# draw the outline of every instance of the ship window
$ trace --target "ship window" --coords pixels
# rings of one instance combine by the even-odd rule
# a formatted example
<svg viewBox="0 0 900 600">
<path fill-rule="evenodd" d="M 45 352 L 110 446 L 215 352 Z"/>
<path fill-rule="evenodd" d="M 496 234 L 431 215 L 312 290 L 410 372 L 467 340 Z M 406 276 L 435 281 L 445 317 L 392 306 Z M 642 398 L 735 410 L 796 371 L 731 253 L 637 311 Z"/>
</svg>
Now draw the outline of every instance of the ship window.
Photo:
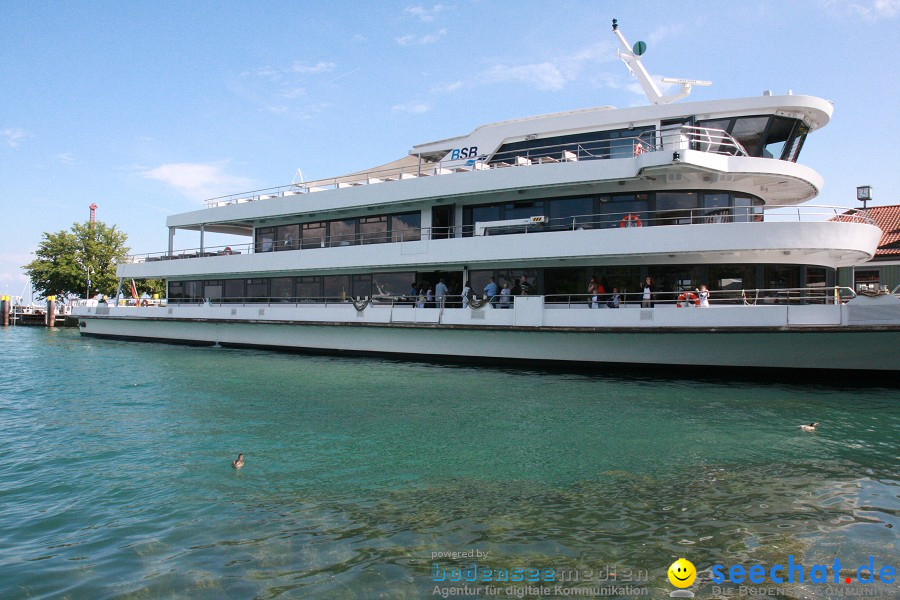
<svg viewBox="0 0 900 600">
<path fill-rule="evenodd" d="M 781 159 L 784 153 L 785 146 L 792 133 L 796 119 L 791 119 L 783 117 L 774 117 L 767 133 L 763 157 Z"/>
<path fill-rule="evenodd" d="M 810 127 L 801 121 L 795 130 L 792 138 L 787 145 L 788 147 L 782 158 L 791 162 L 796 162 L 804 143 Z"/>
<path fill-rule="evenodd" d="M 416 278 L 416 272 L 403 272 L 399 273 L 381 273 L 372 275 L 372 291 L 373 295 L 386 296 L 402 296 L 407 294 Z"/>
<path fill-rule="evenodd" d="M 356 219 L 348 219 L 344 220 L 329 221 L 329 245 L 333 247 L 338 246 L 349 246 L 357 243 L 356 234 L 356 227 L 357 223 Z"/>
<path fill-rule="evenodd" d="M 709 210 L 702 211 L 702 222 L 711 223 L 723 223 L 732 221 L 731 198 L 730 194 L 726 193 L 705 193 L 702 199 L 702 207 Z"/>
<path fill-rule="evenodd" d="M 396 242 L 405 241 L 413 241 L 420 240 L 421 236 L 421 212 L 412 212 L 391 216 L 391 231 L 392 241 Z"/>
<path fill-rule="evenodd" d="M 730 117 L 725 119 L 716 119 L 704 121 L 698 121 L 697 126 L 707 129 L 720 130 L 727 133 L 729 130 L 733 121 Z M 722 144 L 701 141 L 704 137 L 698 134 L 699 140 L 695 142 L 695 149 L 706 152 L 719 152 Z"/>
<path fill-rule="evenodd" d="M 167 294 L 169 300 L 176 300 L 184 298 L 184 289 L 183 282 L 179 281 L 169 281 L 168 284 L 168 296 Z"/>
<path fill-rule="evenodd" d="M 296 250 L 299 246 L 299 241 L 300 237 L 299 232 L 299 225 L 295 224 L 291 225 L 278 226 L 277 230 L 276 241 L 277 241 L 276 250 Z"/>
<path fill-rule="evenodd" d="M 213 280 L 209 281 L 205 281 L 204 286 L 203 297 L 212 300 L 221 301 L 224 289 L 222 280 Z"/>
<path fill-rule="evenodd" d="M 316 248 L 323 247 L 326 233 L 326 224 L 322 222 L 306 223 L 302 225 L 302 236 L 301 247 L 304 249 Z"/>
<path fill-rule="evenodd" d="M 529 218 L 533 216 L 543 216 L 544 212 L 543 201 L 536 202 L 530 201 L 524 202 L 508 203 L 503 206 L 503 219 L 520 219 Z"/>
<path fill-rule="evenodd" d="M 363 244 L 376 244 L 388 242 L 388 216 L 377 216 L 375 217 L 364 217 L 359 219 L 359 226 L 360 242 Z"/>
<path fill-rule="evenodd" d="M 479 222 L 495 221 L 500 220 L 500 205 L 485 205 L 483 206 L 468 206 L 464 208 L 464 226 L 473 226 Z M 471 236 L 473 231 L 468 227 L 467 228 L 464 235 Z"/>
<path fill-rule="evenodd" d="M 271 297 L 277 299 L 288 299 L 294 297 L 294 279 L 291 277 L 278 277 L 271 279 Z"/>
<path fill-rule="evenodd" d="M 304 276 L 297 278 L 296 287 L 296 293 L 299 298 L 303 298 L 305 301 L 309 301 L 313 299 L 317 299 L 322 296 L 321 283 L 321 277 L 315 276 Z"/>
<path fill-rule="evenodd" d="M 698 194 L 695 192 L 658 192 L 656 195 L 656 208 L 659 213 L 666 211 L 663 215 L 658 213 L 656 223 L 665 225 L 674 224 L 690 224 L 692 219 L 693 209 L 697 208 L 698 204 Z"/>
<path fill-rule="evenodd" d="M 202 281 L 183 281 L 184 287 L 184 297 L 187 299 L 198 299 L 202 298 Z"/>
<path fill-rule="evenodd" d="M 730 303 L 743 302 L 742 290 L 756 288 L 756 268 L 751 265 L 709 265 L 708 270 L 708 288 L 716 293 L 713 300 L 717 303 L 723 302 Z"/>
<path fill-rule="evenodd" d="M 243 299 L 245 295 L 244 286 L 245 281 L 242 279 L 230 279 L 224 281 L 224 287 L 225 297 L 231 299 Z"/>
<path fill-rule="evenodd" d="M 333 300 L 337 298 L 346 299 L 350 292 L 350 277 L 345 275 L 338 276 L 326 276 L 322 277 L 323 283 L 323 288 L 324 296 L 329 300 Z"/>
<path fill-rule="evenodd" d="M 548 201 L 548 211 L 549 223 L 547 229 L 554 230 L 589 229 L 594 227 L 591 216 L 594 212 L 594 198 L 589 197 L 559 198 Z"/>
<path fill-rule="evenodd" d="M 352 287 L 352 297 L 356 298 L 371 297 L 372 293 L 372 274 L 365 274 L 363 275 L 353 275 L 351 279 Z"/>
<path fill-rule="evenodd" d="M 599 213 L 601 215 L 597 227 L 610 228 L 618 227 L 625 224 L 628 216 L 627 223 L 635 223 L 633 217 L 637 217 L 643 225 L 649 225 L 648 204 L 648 193 L 640 194 L 618 194 L 610 196 L 603 196 L 599 197 L 600 204 Z"/>
<path fill-rule="evenodd" d="M 268 288 L 268 279 L 258 278 L 260 279 L 250 279 L 246 280 L 246 294 L 249 299 L 266 299 L 269 297 Z"/>
<path fill-rule="evenodd" d="M 737 118 L 730 132 L 735 139 L 742 144 L 750 156 L 759 156 L 760 144 L 766 131 L 766 127 L 769 121 L 769 117 L 765 116 L 760 116 L 756 117 L 747 117 Z"/>
<path fill-rule="evenodd" d="M 275 227 L 266 227 L 256 229 L 256 252 L 270 252 L 274 250 L 275 244 Z"/>
</svg>

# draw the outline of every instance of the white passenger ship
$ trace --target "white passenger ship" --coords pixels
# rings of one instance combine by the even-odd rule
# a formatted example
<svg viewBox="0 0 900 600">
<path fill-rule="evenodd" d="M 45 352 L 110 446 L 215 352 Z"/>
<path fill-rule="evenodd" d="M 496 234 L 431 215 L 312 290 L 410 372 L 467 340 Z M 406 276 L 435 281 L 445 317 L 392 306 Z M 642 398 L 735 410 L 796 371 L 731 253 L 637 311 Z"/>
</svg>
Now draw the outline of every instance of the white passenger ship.
<svg viewBox="0 0 900 600">
<path fill-rule="evenodd" d="M 167 299 L 144 306 L 101 305 L 76 309 L 83 335 L 153 341 L 494 362 L 639 366 L 647 372 L 658 367 L 839 370 L 897 372 L 900 346 L 900 302 L 894 296 L 860 297 L 835 285 L 835 269 L 871 259 L 882 232 L 861 212 L 803 205 L 818 195 L 824 182 L 818 173 L 797 162 L 808 136 L 828 123 L 833 105 L 817 97 L 789 95 L 671 104 L 701 82 L 680 79 L 682 93 L 664 98 L 641 64 L 642 42 L 630 48 L 613 21 L 613 31 L 624 49 L 619 53 L 646 89 L 652 105 L 625 109 L 598 107 L 483 125 L 467 135 L 415 146 L 407 157 L 368 171 L 213 199 L 203 209 L 168 217 L 169 243 L 166 252 L 134 256 L 117 268 L 120 279 L 166 278 Z M 203 237 L 211 232 L 248 236 L 246 244 L 208 248 Z M 174 241 L 176 230 L 200 232 L 198 248 L 176 251 Z M 500 294 L 504 284 L 511 290 L 525 277 L 527 294 Z M 709 306 L 699 307 L 701 284 L 709 287 Z M 491 278 L 499 286 L 496 298 L 489 296 Z M 448 293 L 432 299 L 442 280 Z M 474 295 L 461 296 L 467 281 Z M 592 276 L 604 289 L 589 288 Z"/>
</svg>

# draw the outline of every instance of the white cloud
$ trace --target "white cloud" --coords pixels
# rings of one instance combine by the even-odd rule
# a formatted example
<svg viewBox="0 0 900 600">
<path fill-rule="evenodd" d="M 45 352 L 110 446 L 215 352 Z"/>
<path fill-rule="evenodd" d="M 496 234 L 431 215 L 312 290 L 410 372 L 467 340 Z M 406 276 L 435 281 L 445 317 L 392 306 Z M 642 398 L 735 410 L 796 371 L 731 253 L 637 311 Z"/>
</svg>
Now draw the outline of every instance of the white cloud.
<svg viewBox="0 0 900 600">
<path fill-rule="evenodd" d="M 197 200 L 202 200 L 249 188 L 253 185 L 250 179 L 233 175 L 226 171 L 227 162 L 215 162 L 213 163 L 176 163 L 164 164 L 151 169 L 144 170 L 139 173 L 142 177 L 163 182 L 189 198 Z"/>
<path fill-rule="evenodd" d="M 404 13 L 414 16 L 423 22 L 430 22 L 434 21 L 437 15 L 453 7 L 438 4 L 428 8 L 421 6 L 411 6 L 404 9 Z"/>
<path fill-rule="evenodd" d="M 7 144 L 11 147 L 17 147 L 22 140 L 32 137 L 32 135 L 20 128 L 7 128 L 2 131 L 2 135 L 6 140 Z"/>
<path fill-rule="evenodd" d="M 586 68 L 594 64 L 606 63 L 615 60 L 615 55 L 608 44 L 601 43 L 582 48 L 572 53 L 537 62 L 518 64 L 507 62 L 501 62 L 485 69 L 469 81 L 459 81 L 437 87 L 436 91 L 454 91 L 466 86 L 486 85 L 513 82 L 523 83 L 541 90 L 556 91 L 563 89 L 568 83 L 578 79 L 583 79 Z M 603 80 L 594 78 L 597 82 Z"/>
<path fill-rule="evenodd" d="M 307 74 L 313 74 L 333 71 L 336 66 L 336 63 L 321 61 L 312 66 L 300 61 L 295 61 L 289 70 L 294 73 Z"/>
<path fill-rule="evenodd" d="M 431 106 L 427 104 L 418 102 L 406 102 L 408 103 L 399 104 L 392 107 L 392 110 L 399 112 L 403 112 L 411 114 L 421 114 L 427 112 L 431 109 Z"/>
<path fill-rule="evenodd" d="M 568 80 L 557 65 L 550 62 L 543 62 L 514 66 L 499 64 L 494 66 L 482 73 L 481 80 L 485 83 L 499 83 L 514 81 L 528 84 L 543 90 L 558 90 L 563 88 Z"/>
<path fill-rule="evenodd" d="M 60 153 L 55 156 L 64 164 L 68 165 L 73 164 L 74 160 L 72 153 Z"/>
<path fill-rule="evenodd" d="M 427 34 L 422 36 L 408 35 L 396 38 L 396 42 L 401 46 L 426 45 L 438 42 L 443 37 L 447 34 L 447 29 L 442 29 L 432 34 Z"/>
<path fill-rule="evenodd" d="M 854 15 L 868 21 L 874 21 L 893 18 L 900 15 L 900 0 L 819 0 L 820 4 L 825 8 L 840 14 L 845 14 Z"/>
</svg>

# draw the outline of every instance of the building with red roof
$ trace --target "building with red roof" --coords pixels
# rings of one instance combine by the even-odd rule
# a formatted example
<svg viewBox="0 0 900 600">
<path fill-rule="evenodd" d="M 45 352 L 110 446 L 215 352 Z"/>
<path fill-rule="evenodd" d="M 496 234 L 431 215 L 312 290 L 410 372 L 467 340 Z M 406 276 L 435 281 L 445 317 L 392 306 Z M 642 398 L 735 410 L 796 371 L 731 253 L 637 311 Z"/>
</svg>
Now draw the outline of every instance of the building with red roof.
<svg viewBox="0 0 900 600">
<path fill-rule="evenodd" d="M 855 290 L 866 289 L 870 290 L 885 289 L 892 291 L 900 285 L 900 205 L 889 205 L 887 206 L 871 206 L 866 209 L 866 214 L 881 228 L 883 233 L 874 257 L 869 261 L 850 268 L 840 268 L 838 274 L 838 285 L 851 287 Z M 848 211 L 847 215 L 857 211 Z"/>
</svg>

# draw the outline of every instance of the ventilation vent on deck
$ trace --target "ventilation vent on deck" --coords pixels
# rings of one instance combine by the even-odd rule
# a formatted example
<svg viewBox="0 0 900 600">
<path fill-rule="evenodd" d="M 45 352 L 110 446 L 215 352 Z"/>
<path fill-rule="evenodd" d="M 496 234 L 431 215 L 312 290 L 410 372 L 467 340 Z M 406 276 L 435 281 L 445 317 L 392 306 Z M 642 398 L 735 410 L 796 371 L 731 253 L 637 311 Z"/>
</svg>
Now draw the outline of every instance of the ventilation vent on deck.
<svg viewBox="0 0 900 600">
<path fill-rule="evenodd" d="M 236 316 L 237 312 L 236 308 L 231 308 L 231 312 L 229 313 L 233 316 Z"/>
<path fill-rule="evenodd" d="M 258 315 L 260 316 L 264 316 L 265 314 L 265 309 L 261 308 L 258 311 Z"/>
<path fill-rule="evenodd" d="M 640 315 L 640 320 L 643 321 L 647 320 L 652 322 L 653 318 L 653 310 L 641 310 Z"/>
</svg>

